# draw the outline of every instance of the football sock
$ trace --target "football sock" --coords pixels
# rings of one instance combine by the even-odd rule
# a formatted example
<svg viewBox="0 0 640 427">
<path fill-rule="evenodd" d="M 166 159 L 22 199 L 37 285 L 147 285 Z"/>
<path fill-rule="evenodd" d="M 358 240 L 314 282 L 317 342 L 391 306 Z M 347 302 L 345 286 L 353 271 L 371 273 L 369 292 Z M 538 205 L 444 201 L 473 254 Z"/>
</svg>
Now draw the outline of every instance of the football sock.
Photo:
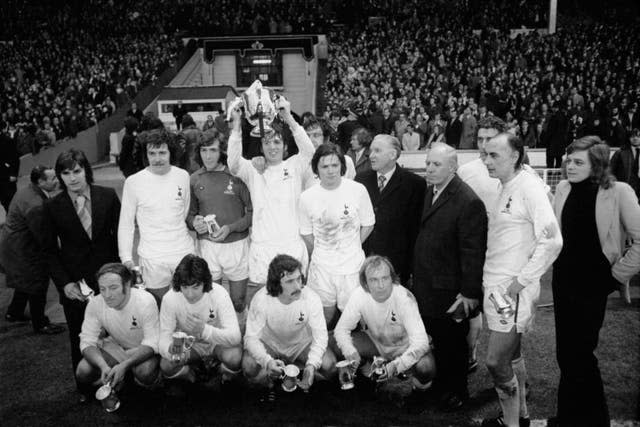
<svg viewBox="0 0 640 427">
<path fill-rule="evenodd" d="M 518 381 L 515 374 L 512 379 L 505 383 L 496 384 L 496 389 L 499 399 L 500 404 L 502 408 L 505 425 L 509 427 L 519 427 L 519 406 L 520 402 L 519 397 Z"/>
</svg>

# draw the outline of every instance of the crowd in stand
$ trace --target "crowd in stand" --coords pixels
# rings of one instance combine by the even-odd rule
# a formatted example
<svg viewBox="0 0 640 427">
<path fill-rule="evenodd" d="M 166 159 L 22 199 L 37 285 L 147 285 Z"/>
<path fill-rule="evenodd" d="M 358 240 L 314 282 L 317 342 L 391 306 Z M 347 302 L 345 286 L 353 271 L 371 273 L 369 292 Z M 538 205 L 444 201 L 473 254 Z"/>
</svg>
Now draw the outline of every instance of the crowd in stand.
<svg viewBox="0 0 640 427">
<path fill-rule="evenodd" d="M 459 148 L 473 148 L 476 121 L 487 113 L 503 117 L 520 133 L 530 147 L 548 147 L 555 158 L 570 141 L 585 134 L 597 134 L 613 146 L 623 145 L 637 118 L 640 63 L 638 58 L 637 25 L 590 23 L 564 23 L 554 37 L 544 37 L 535 32 L 510 38 L 508 28 L 543 27 L 547 19 L 546 2 L 527 0 L 515 5 L 508 2 L 467 0 L 456 3 L 352 0 L 348 2 L 291 1 L 242 2 L 191 0 L 155 2 L 144 0 L 133 5 L 103 0 L 68 2 L 62 6 L 48 2 L 9 2 L 1 13 L 6 24 L 0 32 L 0 74 L 4 80 L 0 92 L 0 113 L 4 128 L 8 125 L 21 153 L 34 152 L 86 129 L 128 103 L 174 59 L 179 48 L 174 35 L 187 33 L 212 35 L 314 33 L 329 31 L 331 23 L 344 23 L 347 30 L 330 33 L 329 69 L 325 87 L 326 113 L 351 109 L 365 126 L 376 132 L 393 130 L 401 141 L 408 124 L 412 125 L 405 148 L 424 148 L 432 142 L 444 140 Z M 385 16 L 384 20 L 368 19 L 372 16 Z"/>
<path fill-rule="evenodd" d="M 503 118 L 523 136 L 529 147 L 549 147 L 552 157 L 563 153 L 566 146 L 573 140 L 587 134 L 596 134 L 613 146 L 623 146 L 630 131 L 640 123 L 637 110 L 640 96 L 640 62 L 637 58 L 640 47 L 637 40 L 638 25 L 582 22 L 564 25 L 554 36 L 542 36 L 535 31 L 512 38 L 508 32 L 486 29 L 479 33 L 467 24 L 465 9 L 406 4 L 380 21 L 359 29 L 332 34 L 325 91 L 327 119 L 331 110 L 352 110 L 362 123 L 377 132 L 393 130 L 401 141 L 409 123 L 419 135 L 421 149 L 443 133 L 447 143 L 460 148 L 474 148 L 472 135 L 476 120 L 487 114 L 494 114 Z M 486 16 L 509 16 L 494 9 L 495 5 L 486 7 Z"/>
<path fill-rule="evenodd" d="M 108 7 L 106 2 L 95 1 L 75 4 L 71 3 L 59 7 L 45 3 L 32 5 L 32 9 L 25 10 L 25 15 L 12 21 L 14 25 L 5 28 L 5 42 L 0 45 L 0 73 L 3 83 L 0 93 L 0 110 L 3 122 L 13 130 L 20 153 L 35 152 L 64 138 L 75 137 L 77 133 L 92 126 L 135 97 L 138 91 L 155 80 L 160 72 L 172 61 L 177 51 L 176 45 L 165 35 L 154 29 L 159 22 L 159 13 L 146 15 L 128 14 L 126 4 L 113 4 Z M 42 23 L 42 16 L 47 16 L 48 25 Z"/>
<path fill-rule="evenodd" d="M 323 3 L 298 1 L 243 2 L 194 0 L 176 2 L 142 0 L 133 5 L 127 3 L 101 0 L 67 2 L 61 5 L 54 2 L 25 2 L 10 1 L 0 13 L 3 20 L 3 27 L 0 31 L 0 75 L 4 84 L 0 88 L 0 111 L 3 129 L 8 125 L 21 153 L 37 152 L 63 138 L 75 137 L 77 133 L 92 126 L 132 100 L 141 89 L 153 82 L 176 57 L 179 47 L 173 35 L 186 33 L 202 35 L 308 33 L 324 32 L 327 21 Z"/>
</svg>

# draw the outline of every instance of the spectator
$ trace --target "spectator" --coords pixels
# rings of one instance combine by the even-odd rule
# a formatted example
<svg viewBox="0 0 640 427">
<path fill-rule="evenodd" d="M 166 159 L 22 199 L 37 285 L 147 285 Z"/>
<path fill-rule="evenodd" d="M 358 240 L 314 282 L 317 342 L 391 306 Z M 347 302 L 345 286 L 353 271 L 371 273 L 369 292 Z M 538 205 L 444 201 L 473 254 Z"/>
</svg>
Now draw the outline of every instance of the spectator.
<svg viewBox="0 0 640 427">
<path fill-rule="evenodd" d="M 3 207 L 5 212 L 9 213 L 9 205 L 13 196 L 17 190 L 17 183 L 20 160 L 17 149 L 15 140 L 9 136 L 5 129 L 1 129 L 0 134 L 0 165 L 0 203 Z"/>
<path fill-rule="evenodd" d="M 445 140 L 447 144 L 457 149 L 460 143 L 462 134 L 463 126 L 461 121 L 462 117 L 457 114 L 455 107 L 450 108 L 449 116 L 450 114 L 449 120 L 446 125 L 445 134 Z"/>
<path fill-rule="evenodd" d="M 182 125 L 182 121 L 183 117 L 187 114 L 187 109 L 183 106 L 182 101 L 179 100 L 175 106 L 173 108 L 172 115 L 174 116 L 177 130 L 180 130 Z"/>
<path fill-rule="evenodd" d="M 409 123 L 406 128 L 406 132 L 404 134 L 402 138 L 402 149 L 406 151 L 417 151 L 420 147 L 420 135 L 414 131 L 414 125 L 411 123 Z"/>
<path fill-rule="evenodd" d="M 136 102 L 132 102 L 131 104 L 131 108 L 127 111 L 126 116 L 135 118 L 138 122 L 138 123 L 142 120 L 143 114 L 143 112 L 137 108 L 137 104 Z"/>
<path fill-rule="evenodd" d="M 347 151 L 346 155 L 352 158 L 356 170 L 356 174 L 358 174 L 371 169 L 371 164 L 369 158 L 369 147 L 373 139 L 373 137 L 367 129 L 361 127 L 354 130 L 351 137 L 351 148 Z"/>
<path fill-rule="evenodd" d="M 212 115 L 207 115 L 207 119 L 203 125 L 202 130 L 204 132 L 215 127 L 214 119 L 213 119 Z"/>
<path fill-rule="evenodd" d="M 640 128 L 634 128 L 629 139 L 629 143 L 624 145 L 621 149 L 615 152 L 612 157 L 610 165 L 611 171 L 618 181 L 627 183 L 632 187 L 637 196 L 640 200 L 640 175 L 639 171 L 640 157 Z"/>
<path fill-rule="evenodd" d="M 445 142 L 445 137 L 442 126 L 440 124 L 436 124 L 433 128 L 433 130 L 429 137 L 427 141 L 426 146 L 427 149 L 431 148 L 432 144 L 436 143 Z"/>
<path fill-rule="evenodd" d="M 136 160 L 134 156 L 134 149 L 136 145 L 137 137 L 137 130 L 139 126 L 139 121 L 132 115 L 128 115 L 124 122 L 125 128 L 125 133 L 121 145 L 122 145 L 118 161 L 119 167 L 125 177 L 132 175 L 142 169 L 142 162 Z"/>
</svg>

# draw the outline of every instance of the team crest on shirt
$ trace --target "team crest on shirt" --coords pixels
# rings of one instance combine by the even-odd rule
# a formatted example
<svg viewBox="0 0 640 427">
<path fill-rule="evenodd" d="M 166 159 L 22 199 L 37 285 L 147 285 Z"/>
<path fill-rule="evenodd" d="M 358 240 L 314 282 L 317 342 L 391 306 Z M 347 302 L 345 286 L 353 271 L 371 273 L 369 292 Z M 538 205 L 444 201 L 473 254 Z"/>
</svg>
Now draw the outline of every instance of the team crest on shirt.
<svg viewBox="0 0 640 427">
<path fill-rule="evenodd" d="M 391 311 L 391 320 L 392 322 L 396 322 L 397 320 L 396 315 L 394 311 Z"/>
<path fill-rule="evenodd" d="M 287 180 L 291 178 L 291 176 L 287 168 L 283 168 L 283 180 Z"/>
<path fill-rule="evenodd" d="M 132 315 L 131 317 L 132 317 L 131 323 L 130 330 L 133 330 L 140 329 L 140 326 L 139 326 L 136 318 Z"/>
<path fill-rule="evenodd" d="M 299 316 L 298 321 L 300 322 L 304 322 L 305 320 L 305 314 L 301 311 L 299 314 Z"/>
<path fill-rule="evenodd" d="M 209 308 L 209 313 L 208 317 L 209 321 L 213 321 L 215 318 L 216 317 L 213 309 L 211 308 Z"/>
<path fill-rule="evenodd" d="M 512 196 L 509 196 L 509 197 L 505 206 L 501 211 L 501 213 L 511 215 L 511 210 Z"/>
<path fill-rule="evenodd" d="M 177 195 L 176 200 L 180 200 L 182 199 L 183 191 L 182 187 L 178 186 L 177 189 Z"/>
<path fill-rule="evenodd" d="M 224 190 L 224 194 L 234 195 L 233 188 L 233 181 L 234 180 L 230 179 L 227 186 L 225 192 Z"/>
</svg>

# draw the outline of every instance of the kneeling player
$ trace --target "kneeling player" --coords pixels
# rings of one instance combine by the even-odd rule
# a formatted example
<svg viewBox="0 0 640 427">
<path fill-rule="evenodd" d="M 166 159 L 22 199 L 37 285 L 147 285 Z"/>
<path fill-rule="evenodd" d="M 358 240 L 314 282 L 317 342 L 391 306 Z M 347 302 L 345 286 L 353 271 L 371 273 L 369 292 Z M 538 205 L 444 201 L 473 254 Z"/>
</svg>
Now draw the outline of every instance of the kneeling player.
<svg viewBox="0 0 640 427">
<path fill-rule="evenodd" d="M 416 300 L 409 290 L 401 286 L 391 263 L 387 258 L 379 256 L 370 256 L 364 262 L 359 274 L 361 286 L 353 292 L 337 324 L 334 332 L 337 344 L 346 360 L 352 361 L 357 368 L 363 359 L 370 359 L 378 355 L 386 360 L 386 374 L 378 379 L 385 380 L 404 373 L 413 374 L 415 388 L 426 389 L 435 374 L 435 362 L 429 346 L 429 339 L 419 312 Z M 362 331 L 352 332 L 359 322 L 362 327 Z"/>
<path fill-rule="evenodd" d="M 303 369 L 302 379 L 299 384 L 301 388 L 307 390 L 313 385 L 315 374 L 328 379 L 335 374 L 335 357 L 332 351 L 327 349 L 328 335 L 320 299 L 311 289 L 304 287 L 300 261 L 288 255 L 277 255 L 269 265 L 266 286 L 258 291 L 250 305 L 245 338 L 245 353 L 243 359 L 243 370 L 248 379 L 255 383 L 263 383 L 271 388 L 272 380 L 281 376 L 287 364 L 295 364 Z"/>
<path fill-rule="evenodd" d="M 167 379 L 179 379 L 195 383 L 196 375 L 192 368 L 196 366 L 208 368 L 220 362 L 220 369 L 224 380 L 229 379 L 239 373 L 242 357 L 241 336 L 233 305 L 227 291 L 221 286 L 212 282 L 212 278 L 208 265 L 204 259 L 191 254 L 184 257 L 176 268 L 173 278 L 172 290 L 163 297 L 160 314 L 160 330 L 159 351 L 162 358 L 160 362 L 161 371 Z M 174 344 L 174 336 L 175 332 L 182 332 L 187 336 L 190 344 L 176 350 Z"/>
<path fill-rule="evenodd" d="M 156 358 L 159 327 L 157 306 L 152 294 L 132 287 L 132 273 L 125 265 L 117 263 L 110 263 L 102 266 L 97 275 L 100 294 L 90 299 L 87 306 L 80 336 L 80 347 L 83 357 L 76 369 L 76 381 L 83 386 L 82 394 L 86 397 L 89 390 L 98 380 L 113 387 L 120 387 L 127 371 L 131 371 L 135 379 L 142 386 L 152 386 L 158 378 L 158 358 Z M 102 328 L 109 334 L 108 338 L 99 339 Z"/>
</svg>

